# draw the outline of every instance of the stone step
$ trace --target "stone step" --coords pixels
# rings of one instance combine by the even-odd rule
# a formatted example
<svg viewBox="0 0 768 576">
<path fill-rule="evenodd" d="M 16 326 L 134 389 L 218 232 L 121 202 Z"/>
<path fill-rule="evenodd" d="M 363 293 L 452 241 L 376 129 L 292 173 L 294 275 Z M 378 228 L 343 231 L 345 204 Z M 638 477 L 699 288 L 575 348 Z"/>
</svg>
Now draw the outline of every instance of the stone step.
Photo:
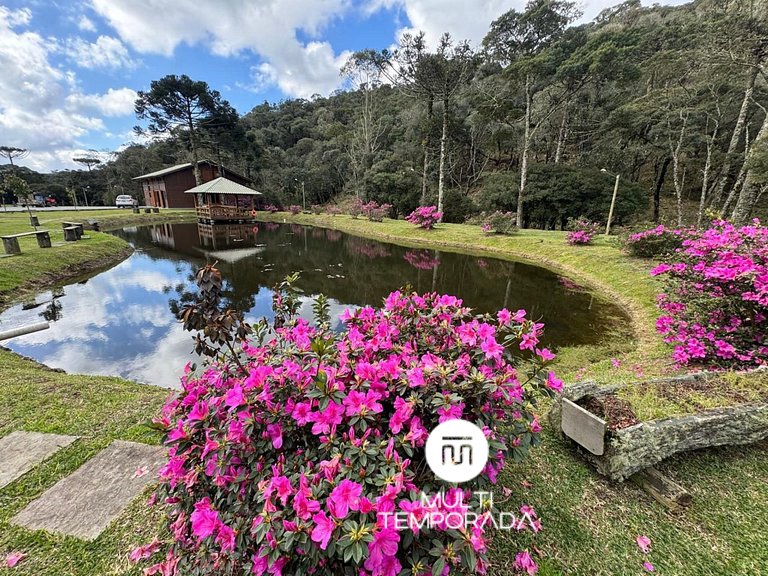
<svg viewBox="0 0 768 576">
<path fill-rule="evenodd" d="M 115 441 L 70 475 L 62 479 L 25 508 L 10 521 L 15 524 L 33 530 L 44 530 L 88 540 L 96 539 L 101 533 L 148 484 L 157 477 L 157 473 L 166 460 L 166 448 L 122 441 Z M 137 474 L 137 470 L 146 470 L 146 474 Z"/>
<path fill-rule="evenodd" d="M 78 437 L 72 436 L 23 431 L 15 431 L 0 439 L 0 490 L 22 476 L 63 448 L 75 441 Z"/>
</svg>

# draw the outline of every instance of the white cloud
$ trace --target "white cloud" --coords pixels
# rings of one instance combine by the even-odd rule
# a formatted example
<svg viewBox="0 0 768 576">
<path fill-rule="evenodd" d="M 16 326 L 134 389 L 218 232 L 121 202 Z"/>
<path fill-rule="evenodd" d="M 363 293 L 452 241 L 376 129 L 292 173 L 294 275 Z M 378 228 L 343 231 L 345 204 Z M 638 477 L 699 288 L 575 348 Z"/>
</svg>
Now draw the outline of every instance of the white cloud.
<svg viewBox="0 0 768 576">
<path fill-rule="evenodd" d="M 49 58 L 61 48 L 55 39 L 45 38 L 38 33 L 25 29 L 31 19 L 31 12 L 27 9 L 13 11 L 0 5 L 0 120 L 0 132 L 3 138 L 3 144 L 30 149 L 32 153 L 23 164 L 37 170 L 47 170 L 64 167 L 75 167 L 71 159 L 80 150 L 88 147 L 80 141 L 92 133 L 106 131 L 102 117 L 132 114 L 135 92 L 127 88 L 110 89 L 106 94 L 82 94 L 79 89 L 76 75 L 71 71 L 55 66 Z"/>
<path fill-rule="evenodd" d="M 94 43 L 89 42 L 79 37 L 68 38 L 61 46 L 61 50 L 71 62 L 82 68 L 93 69 L 118 69 L 122 68 L 133 69 L 139 64 L 131 58 L 127 49 L 119 39 L 113 37 L 100 35 Z"/>
<path fill-rule="evenodd" d="M 134 110 L 134 103 L 137 97 L 137 92 L 129 88 L 122 88 L 116 89 L 110 88 L 105 94 L 84 94 L 74 93 L 67 96 L 67 102 L 73 109 L 83 109 L 96 111 L 105 116 L 113 117 L 133 114 Z"/>
<path fill-rule="evenodd" d="M 77 23 L 78 28 L 83 31 L 90 32 L 96 32 L 96 27 L 93 21 L 85 15 L 81 15 Z"/>
<path fill-rule="evenodd" d="M 217 0 L 173 0 L 93 0 L 93 9 L 114 28 L 122 40 L 139 52 L 161 54 L 169 57 L 180 44 L 207 46 L 217 56 L 234 56 L 250 51 L 262 57 L 266 63 L 256 68 L 255 85 L 262 87 L 264 82 L 276 83 L 287 95 L 305 97 L 318 93 L 326 95 L 340 85 L 339 69 L 347 57 L 348 53 L 336 54 L 329 42 L 311 41 L 305 44 L 298 40 L 296 34 L 299 29 L 312 37 L 317 36 L 326 24 L 348 11 L 351 5 L 350 0 L 297 0 L 288 5 L 283 0 L 265 0 L 258 2 L 247 0 L 230 0 L 224 8 Z M 148 14 L 171 13 L 170 18 L 147 18 Z"/>
</svg>

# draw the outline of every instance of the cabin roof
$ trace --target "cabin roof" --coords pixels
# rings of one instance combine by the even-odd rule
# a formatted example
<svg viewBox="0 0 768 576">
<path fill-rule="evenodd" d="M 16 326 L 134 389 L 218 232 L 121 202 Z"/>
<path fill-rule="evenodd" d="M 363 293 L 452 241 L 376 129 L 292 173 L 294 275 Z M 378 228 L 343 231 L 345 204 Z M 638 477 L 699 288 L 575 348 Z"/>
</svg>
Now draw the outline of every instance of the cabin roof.
<svg viewBox="0 0 768 576">
<path fill-rule="evenodd" d="M 192 168 L 193 164 L 190 162 L 179 164 L 153 172 L 142 175 L 132 178 L 132 180 L 140 180 L 158 177 L 184 170 Z M 222 167 L 223 172 L 232 174 L 242 179 L 250 181 L 251 180 L 234 171 L 230 170 L 225 167 Z M 201 164 L 214 165 L 210 160 L 202 160 L 197 163 Z"/>
<path fill-rule="evenodd" d="M 245 186 L 223 177 L 220 177 L 185 191 L 186 194 L 198 194 L 203 193 L 218 194 L 241 195 L 262 195 L 261 193 Z"/>
</svg>

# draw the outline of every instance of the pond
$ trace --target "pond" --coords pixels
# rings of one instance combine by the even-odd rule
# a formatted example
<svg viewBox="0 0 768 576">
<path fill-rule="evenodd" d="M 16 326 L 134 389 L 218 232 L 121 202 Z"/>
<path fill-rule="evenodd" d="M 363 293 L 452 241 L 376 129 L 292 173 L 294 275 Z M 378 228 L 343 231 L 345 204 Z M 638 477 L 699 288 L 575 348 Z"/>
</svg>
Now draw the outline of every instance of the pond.
<svg viewBox="0 0 768 576">
<path fill-rule="evenodd" d="M 305 295 L 301 316 L 312 319 L 312 296 L 322 293 L 329 297 L 334 325 L 340 326 L 339 315 L 349 306 L 379 305 L 388 293 L 409 284 L 418 292 L 435 291 L 456 295 L 479 312 L 494 312 L 501 308 L 529 310 L 529 317 L 545 322 L 544 342 L 552 348 L 598 343 L 608 331 L 627 325 L 627 318 L 618 307 L 546 269 L 526 264 L 426 249 L 411 249 L 344 234 L 338 231 L 287 224 L 212 226 L 192 222 L 122 229 L 113 233 L 131 243 L 137 251 L 119 265 L 81 281 L 38 295 L 35 299 L 13 306 L 0 314 L 0 330 L 37 322 L 42 318 L 51 322 L 51 329 L 10 340 L 4 344 L 16 352 L 67 372 L 118 376 L 141 382 L 177 388 L 182 366 L 192 359 L 192 340 L 175 319 L 174 312 L 194 295 L 194 272 L 207 261 L 217 261 L 226 283 L 226 298 L 250 320 L 271 315 L 271 288 L 293 270 L 302 272 L 298 285 Z"/>
</svg>

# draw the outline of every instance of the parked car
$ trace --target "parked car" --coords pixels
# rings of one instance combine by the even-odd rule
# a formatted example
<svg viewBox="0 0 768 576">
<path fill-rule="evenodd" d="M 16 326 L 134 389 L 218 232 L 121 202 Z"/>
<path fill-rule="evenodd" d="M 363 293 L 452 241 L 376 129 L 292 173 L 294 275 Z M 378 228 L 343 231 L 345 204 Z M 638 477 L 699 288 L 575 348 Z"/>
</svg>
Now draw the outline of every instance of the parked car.
<svg viewBox="0 0 768 576">
<path fill-rule="evenodd" d="M 118 195 L 116 198 L 116 208 L 131 208 L 138 204 L 132 196 L 128 195 Z"/>
<path fill-rule="evenodd" d="M 40 208 L 47 207 L 55 207 L 57 203 L 56 199 L 50 196 L 45 196 L 41 194 L 31 194 L 26 196 L 21 197 L 18 204 L 23 207 L 27 206 Z"/>
</svg>

